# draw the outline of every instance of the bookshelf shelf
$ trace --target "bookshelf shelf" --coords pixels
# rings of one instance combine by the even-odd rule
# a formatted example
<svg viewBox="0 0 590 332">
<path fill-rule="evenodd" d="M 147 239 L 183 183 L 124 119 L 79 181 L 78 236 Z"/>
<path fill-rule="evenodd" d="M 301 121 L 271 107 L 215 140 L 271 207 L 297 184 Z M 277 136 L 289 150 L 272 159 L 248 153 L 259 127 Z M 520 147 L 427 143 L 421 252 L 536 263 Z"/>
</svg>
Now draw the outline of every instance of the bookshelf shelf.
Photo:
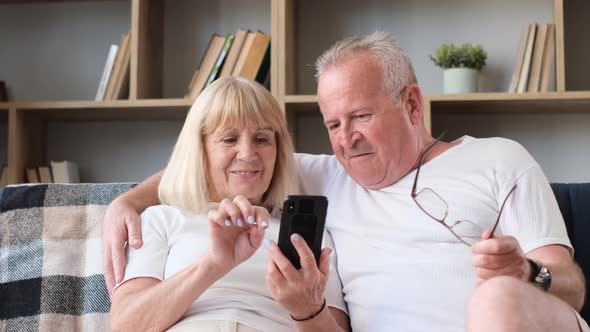
<svg viewBox="0 0 590 332">
<path fill-rule="evenodd" d="M 36 102 L 22 102 L 8 103 L 9 107 L 14 109 L 20 113 L 34 114 L 44 120 L 73 120 L 77 121 L 84 120 L 178 120 L 184 119 L 191 105 L 190 101 L 185 99 L 143 99 L 141 100 L 92 101 L 58 101 Z"/>
</svg>

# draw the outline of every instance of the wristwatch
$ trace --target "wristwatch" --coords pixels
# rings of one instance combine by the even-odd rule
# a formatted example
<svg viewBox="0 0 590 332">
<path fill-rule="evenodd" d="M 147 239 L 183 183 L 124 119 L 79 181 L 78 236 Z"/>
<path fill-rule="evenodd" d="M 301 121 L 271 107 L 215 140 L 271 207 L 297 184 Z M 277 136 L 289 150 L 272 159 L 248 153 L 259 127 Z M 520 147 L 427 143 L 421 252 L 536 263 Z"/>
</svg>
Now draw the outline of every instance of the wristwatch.
<svg viewBox="0 0 590 332">
<path fill-rule="evenodd" d="M 548 268 L 544 266 L 539 262 L 532 259 L 527 258 L 527 260 L 531 266 L 531 273 L 530 282 L 532 282 L 538 286 L 545 291 L 548 291 L 551 285 L 552 277 L 551 273 Z"/>
</svg>

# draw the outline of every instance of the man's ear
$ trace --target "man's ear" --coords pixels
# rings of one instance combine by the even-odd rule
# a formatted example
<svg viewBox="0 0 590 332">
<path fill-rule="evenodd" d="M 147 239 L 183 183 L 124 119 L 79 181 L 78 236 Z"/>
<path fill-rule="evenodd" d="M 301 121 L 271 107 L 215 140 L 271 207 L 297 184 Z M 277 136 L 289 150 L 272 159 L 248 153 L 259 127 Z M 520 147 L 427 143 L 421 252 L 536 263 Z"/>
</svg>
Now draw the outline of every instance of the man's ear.
<svg viewBox="0 0 590 332">
<path fill-rule="evenodd" d="M 404 92 L 405 98 L 403 99 L 411 121 L 414 126 L 418 125 L 423 123 L 423 114 L 424 110 L 423 105 L 423 97 L 420 88 L 417 84 L 413 83 L 406 86 Z"/>
</svg>

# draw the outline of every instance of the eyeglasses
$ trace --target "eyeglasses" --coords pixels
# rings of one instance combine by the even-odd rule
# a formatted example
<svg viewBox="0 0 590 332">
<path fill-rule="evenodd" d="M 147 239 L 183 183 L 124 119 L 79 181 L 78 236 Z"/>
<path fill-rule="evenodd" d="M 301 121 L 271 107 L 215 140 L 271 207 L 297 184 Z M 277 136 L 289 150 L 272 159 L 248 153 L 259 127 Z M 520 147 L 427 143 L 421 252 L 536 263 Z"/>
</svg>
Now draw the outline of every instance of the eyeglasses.
<svg viewBox="0 0 590 332">
<path fill-rule="evenodd" d="M 446 201 L 432 189 L 426 187 L 417 192 L 417 186 L 420 169 L 426 156 L 432 147 L 443 137 L 445 133 L 443 133 L 420 154 L 418 164 L 411 194 L 412 198 L 418 207 L 428 216 L 446 228 L 462 243 L 469 246 L 478 241 L 481 240 L 481 236 L 484 230 L 479 226 L 471 221 L 467 220 L 458 220 L 451 222 L 446 221 L 448 214 L 448 205 Z M 504 199 L 497 218 L 491 231 L 490 237 L 492 237 L 497 227 L 504 207 L 508 199 L 518 185 L 514 185 Z"/>
</svg>

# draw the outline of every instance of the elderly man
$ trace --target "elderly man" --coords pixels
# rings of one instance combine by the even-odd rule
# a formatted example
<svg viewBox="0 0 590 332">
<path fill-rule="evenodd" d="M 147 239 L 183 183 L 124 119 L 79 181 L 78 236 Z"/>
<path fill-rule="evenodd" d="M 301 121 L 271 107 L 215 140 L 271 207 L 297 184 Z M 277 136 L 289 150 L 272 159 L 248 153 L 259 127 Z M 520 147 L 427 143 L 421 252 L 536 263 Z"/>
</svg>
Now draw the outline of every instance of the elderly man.
<svg viewBox="0 0 590 332">
<path fill-rule="evenodd" d="M 584 278 L 572 258 L 572 249 L 556 202 L 549 185 L 539 166 L 520 144 L 501 138 L 477 139 L 467 136 L 448 143 L 433 138 L 423 125 L 423 99 L 409 58 L 389 34 L 377 32 L 370 35 L 349 38 L 336 43 L 317 60 L 318 100 L 335 156 L 296 155 L 304 193 L 326 195 L 330 202 L 326 226 L 334 241 L 340 275 L 353 329 L 357 331 L 426 330 L 461 331 L 466 329 L 476 331 L 572 331 L 587 330 L 587 326 L 577 313 L 583 304 Z M 109 287 L 121 278 L 125 260 L 123 248 L 126 240 L 135 247 L 142 245 L 137 214 L 150 205 L 157 204 L 156 189 L 160 176 L 156 175 L 111 203 L 104 220 L 105 276 Z M 311 315 L 322 305 L 318 303 L 310 308 Z"/>
</svg>

